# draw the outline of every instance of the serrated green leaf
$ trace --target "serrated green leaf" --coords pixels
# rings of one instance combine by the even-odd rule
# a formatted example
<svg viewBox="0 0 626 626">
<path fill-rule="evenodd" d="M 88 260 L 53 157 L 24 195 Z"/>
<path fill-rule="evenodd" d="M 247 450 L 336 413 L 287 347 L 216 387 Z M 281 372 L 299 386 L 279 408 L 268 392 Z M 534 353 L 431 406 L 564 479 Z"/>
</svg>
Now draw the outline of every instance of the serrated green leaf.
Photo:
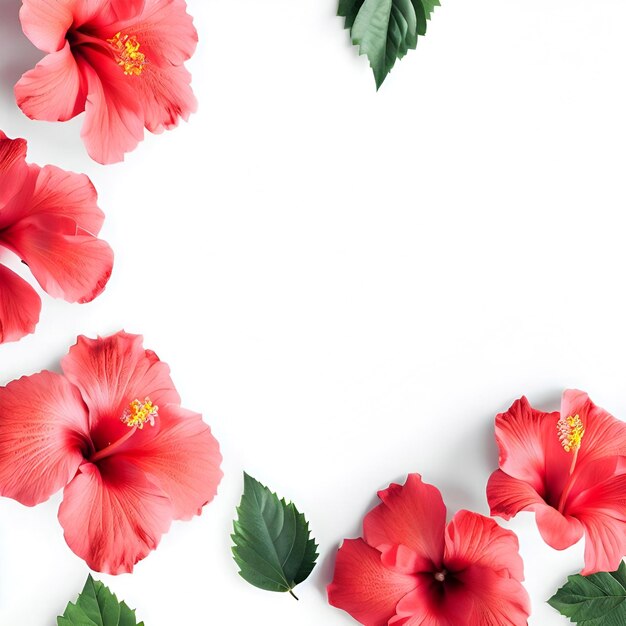
<svg viewBox="0 0 626 626">
<path fill-rule="evenodd" d="M 427 19 L 429 19 L 436 6 L 440 6 L 440 0 L 420 0 L 423 4 L 425 11 Z"/>
<path fill-rule="evenodd" d="M 360 9 L 363 4 L 364 0 L 339 0 L 338 15 L 345 18 L 345 28 L 351 28 Z"/>
<path fill-rule="evenodd" d="M 339 0 L 338 15 L 345 18 L 345 28 L 350 29 L 352 43 L 359 46 L 359 53 L 368 57 L 375 79 L 378 90 L 395 64 L 396 60 L 404 57 L 410 49 L 415 49 L 417 45 L 418 35 L 425 35 L 428 21 L 435 7 L 440 5 L 439 0 Z"/>
<path fill-rule="evenodd" d="M 425 8 L 423 2 L 425 0 L 411 0 L 415 11 L 417 24 L 417 35 L 422 36 L 426 34 L 427 26 L 427 17 Z"/>
<path fill-rule="evenodd" d="M 278 592 L 292 592 L 293 588 L 306 579 L 314 568 L 317 556 L 317 545 L 310 535 L 308 523 L 303 514 L 298 511 L 294 504 L 281 500 L 266 487 L 244 472 L 244 490 L 240 504 L 237 510 L 238 519 L 233 522 L 234 531 L 231 536 L 235 544 L 232 549 L 234 559 L 238 566 L 240 575 L 251 584 L 261 589 Z"/>
<path fill-rule="evenodd" d="M 84 587 L 75 604 L 69 602 L 63 616 L 57 617 L 57 626 L 144 626 L 143 622 L 137 623 L 134 610 L 130 609 L 124 602 L 119 602 L 116 597 L 102 582 L 94 580 L 89 574 Z"/>
<path fill-rule="evenodd" d="M 587 576 L 577 575 L 569 576 L 566 584 L 558 590 L 554 596 L 548 600 L 549 604 L 572 622 L 582 626 L 623 626 L 626 622 L 626 565 L 623 561 L 617 571 L 609 573 L 603 572 Z"/>
</svg>

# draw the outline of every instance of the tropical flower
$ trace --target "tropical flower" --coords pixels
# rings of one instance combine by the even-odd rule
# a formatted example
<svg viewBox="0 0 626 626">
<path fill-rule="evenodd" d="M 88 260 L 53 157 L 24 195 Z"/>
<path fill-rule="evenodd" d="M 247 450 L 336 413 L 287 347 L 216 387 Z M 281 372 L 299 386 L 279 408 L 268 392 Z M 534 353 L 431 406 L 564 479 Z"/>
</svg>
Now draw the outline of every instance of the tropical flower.
<svg viewBox="0 0 626 626">
<path fill-rule="evenodd" d="M 523 578 L 523 564 L 518 552 L 518 541 L 513 533 L 500 527 L 491 519 L 469 511 L 459 511 L 446 527 L 446 509 L 439 491 L 433 486 L 423 483 L 419 474 L 410 474 L 404 486 L 394 484 L 378 494 L 383 502 L 367 514 L 363 524 L 363 539 L 346 540 L 338 551 L 333 582 L 328 587 L 329 603 L 346 611 L 364 626 L 525 626 L 529 613 L 528 595 L 520 582 Z"/>
<path fill-rule="evenodd" d="M 0 389 L 0 494 L 30 506 L 43 502 L 62 487 L 64 492 L 58 515 L 68 546 L 94 570 L 114 574 L 132 571 L 133 565 L 155 548 L 173 520 L 186 519 L 201 513 L 202 507 L 214 497 L 221 477 L 219 446 L 199 414 L 181 408 L 179 396 L 169 376 L 169 368 L 152 351 L 143 349 L 141 336 L 120 332 L 111 336 L 94 340 L 81 336 L 61 363 L 63 375 L 45 371 L 18 379 Z"/>
<path fill-rule="evenodd" d="M 499 467 L 490 477 L 487 492 L 492 514 L 509 519 L 521 511 L 534 511 L 541 536 L 553 548 L 561 550 L 573 545 L 585 535 L 584 574 L 616 570 L 626 551 L 626 425 L 595 405 L 583 391 L 567 390 L 563 394 L 560 412 L 547 413 L 532 408 L 525 396 L 516 401 L 507 412 L 496 416 L 495 432 L 500 454 Z"/>
<path fill-rule="evenodd" d="M 90 156 L 100 163 L 118 162 L 142 140 L 144 127 L 155 133 L 177 126 L 179 116 L 186 120 L 196 107 L 196 101 L 190 86 L 191 77 L 182 64 L 194 53 L 198 35 L 182 0 L 24 0 L 20 15 L 23 31 L 37 47 L 48 54 L 35 68 L 25 73 L 15 87 L 17 103 L 25 114 L 33 119 L 52 121 L 66 121 L 85 111 L 85 119 L 81 134 Z"/>
<path fill-rule="evenodd" d="M 42 288 L 51 295 L 72 302 L 88 302 L 102 292 L 112 271 L 113 254 L 108 244 L 96 238 L 105 217 L 98 207 L 96 191 L 87 176 L 64 171 L 51 165 L 43 167 L 26 163 L 26 141 L 22 139 L 11 140 L 0 130 L 0 254 L 7 250 L 14 253 L 27 264 Z M 17 340 L 33 331 L 38 320 L 41 306 L 40 298 L 30 285 L 10 269 L 0 264 L 0 343 Z"/>
</svg>

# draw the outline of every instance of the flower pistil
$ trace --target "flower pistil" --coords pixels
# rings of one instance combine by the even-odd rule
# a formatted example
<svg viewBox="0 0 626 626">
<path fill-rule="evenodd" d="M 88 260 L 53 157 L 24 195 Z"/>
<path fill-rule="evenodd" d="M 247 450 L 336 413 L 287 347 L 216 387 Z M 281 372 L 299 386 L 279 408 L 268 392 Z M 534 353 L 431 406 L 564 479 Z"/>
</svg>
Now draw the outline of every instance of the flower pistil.
<svg viewBox="0 0 626 626">
<path fill-rule="evenodd" d="M 582 419 L 578 414 L 560 418 L 557 423 L 557 429 L 560 442 L 563 448 L 567 453 L 573 452 L 572 460 L 569 472 L 569 478 L 564 488 L 559 501 L 558 510 L 563 513 L 565 504 L 573 486 L 573 478 L 574 470 L 576 466 L 583 436 L 585 431 Z"/>
<path fill-rule="evenodd" d="M 158 416 L 158 406 L 153 404 L 150 399 L 146 397 L 143 402 L 135 398 L 124 411 L 120 419 L 129 427 L 136 427 L 141 430 L 147 421 L 154 427 L 155 419 Z"/>
<path fill-rule="evenodd" d="M 139 76 L 142 72 L 146 61 L 145 55 L 139 51 L 140 45 L 135 36 L 123 35 L 120 31 L 111 38 L 106 41 L 111 44 L 116 56 L 118 65 L 123 68 L 125 75 Z"/>
<path fill-rule="evenodd" d="M 566 452 L 577 452 L 581 446 L 581 441 L 585 431 L 583 423 L 578 414 L 573 416 L 561 417 L 558 422 L 557 425 L 558 434 L 561 444 Z"/>
</svg>

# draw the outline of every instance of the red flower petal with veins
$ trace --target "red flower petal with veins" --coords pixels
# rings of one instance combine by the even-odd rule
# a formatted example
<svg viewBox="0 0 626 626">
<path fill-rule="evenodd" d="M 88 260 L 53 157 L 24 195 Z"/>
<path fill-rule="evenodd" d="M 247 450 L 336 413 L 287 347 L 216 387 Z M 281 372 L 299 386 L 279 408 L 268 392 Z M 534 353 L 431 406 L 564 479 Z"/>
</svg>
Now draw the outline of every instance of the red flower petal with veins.
<svg viewBox="0 0 626 626">
<path fill-rule="evenodd" d="M 565 549 L 586 536 L 584 574 L 616 570 L 626 552 L 626 425 L 595 405 L 583 391 L 568 390 L 563 393 L 561 412 L 546 413 L 533 409 L 525 398 L 516 401 L 507 412 L 496 416 L 496 438 L 500 452 L 500 468 L 492 474 L 487 487 L 487 494 L 492 514 L 509 519 L 521 511 L 535 512 L 539 530 L 545 541 L 557 550 Z"/>
<path fill-rule="evenodd" d="M 63 487 L 65 496 L 58 512 L 67 543 L 94 570 L 115 574 L 132 571 L 134 565 L 156 547 L 173 520 L 190 518 L 201 513 L 202 507 L 215 497 L 222 474 L 220 468 L 221 456 L 218 444 L 200 415 L 181 408 L 167 366 L 151 351 L 143 349 L 141 336 L 120 332 L 115 335 L 94 340 L 81 337 L 62 361 L 64 376 L 46 371 L 14 381 L 0 390 L 0 493 L 28 505 L 40 503 Z"/>
<path fill-rule="evenodd" d="M 88 437 L 87 412 L 78 390 L 60 375 L 46 371 L 16 380 L 0 390 L 0 494 L 14 499 L 28 506 L 33 506 L 46 500 L 69 482 L 84 460 L 83 455 Z"/>
<path fill-rule="evenodd" d="M 132 571 L 135 563 L 143 558 L 156 548 L 162 535 L 169 529 L 172 519 L 171 503 L 166 494 L 143 473 L 121 457 L 110 457 L 98 464 L 84 463 L 71 481 L 64 489 L 62 502 L 59 509 L 59 520 L 64 529 L 64 536 L 70 548 L 87 563 L 91 569 L 105 573 L 114 574 Z"/>
<path fill-rule="evenodd" d="M 43 289 L 51 295 L 72 302 L 88 302 L 102 292 L 112 271 L 113 253 L 107 243 L 97 238 L 105 216 L 97 205 L 97 193 L 87 176 L 65 171 L 53 166 L 40 167 L 26 162 L 26 142 L 22 139 L 10 140 L 0 130 L 0 253 L 3 247 L 15 253 L 29 268 Z M 0 267 L 0 342 L 14 341 L 33 331 L 39 317 L 40 303 L 39 297 L 27 283 L 7 268 Z"/>
<path fill-rule="evenodd" d="M 142 347 L 142 336 L 119 332 L 112 336 L 95 339 L 80 336 L 60 363 L 67 379 L 78 387 L 90 413 L 90 428 L 92 435 L 102 430 L 104 438 L 111 440 L 116 439 L 115 435 L 127 428 L 117 420 L 109 420 L 110 414 L 119 417 L 132 399 L 148 396 L 159 406 L 170 404 L 180 405 L 180 397 L 171 379 L 169 367 L 158 358 L 155 353 Z"/>
<path fill-rule="evenodd" d="M 130 462 L 134 464 L 167 493 L 171 502 L 173 519 L 190 519 L 201 512 L 202 507 L 213 499 L 221 478 L 219 446 L 208 425 L 202 421 L 201 415 L 186 410 L 176 405 L 167 405 L 159 414 L 160 427 L 149 441 L 126 455 Z M 203 476 L 204 480 L 197 480 L 198 475 Z"/>
<path fill-rule="evenodd" d="M 25 163 L 27 146 L 25 139 L 19 139 L 11 140 L 0 130 L 0 228 L 2 228 L 4 220 L 2 213 L 5 205 L 14 198 L 22 188 L 28 173 L 28 168 Z"/>
<path fill-rule="evenodd" d="M 361 623 L 367 626 L 385 626 L 400 600 L 418 586 L 419 580 L 413 575 L 400 573 L 384 566 L 381 560 L 381 553 L 361 539 L 346 539 L 338 551 L 333 582 L 328 585 L 329 604 L 345 610 Z"/>
<path fill-rule="evenodd" d="M 17 341 L 27 334 L 34 332 L 40 314 L 41 302 L 39 297 L 32 287 L 19 276 L 4 266 L 0 264 L 0 343 Z"/>
<path fill-rule="evenodd" d="M 518 541 L 513 533 L 500 527 L 492 520 L 481 515 L 466 511 L 459 511 L 449 524 L 445 525 L 446 511 L 438 489 L 423 483 L 419 474 L 411 474 L 403 486 L 393 484 L 379 494 L 383 503 L 367 514 L 364 523 L 364 539 L 347 540 L 338 552 L 333 582 L 328 586 L 329 603 L 346 611 L 365 626 L 526 626 L 530 609 L 528 596 L 521 583 L 523 579 L 523 564 L 518 552 Z"/>
<path fill-rule="evenodd" d="M 367 514 L 363 523 L 363 534 L 366 542 L 380 551 L 384 562 L 391 567 L 397 565 L 393 561 L 400 557 L 406 560 L 407 547 L 413 556 L 410 567 L 412 571 L 430 571 L 441 567 L 444 545 L 444 533 L 446 518 L 446 509 L 439 491 L 434 486 L 423 484 L 418 474 L 410 474 L 404 487 L 394 484 L 378 493 L 382 503 Z"/>
<path fill-rule="evenodd" d="M 143 139 L 144 127 L 154 133 L 176 126 L 180 118 L 186 120 L 196 109 L 197 104 L 190 86 L 191 77 L 183 65 L 194 53 L 197 42 L 197 34 L 183 0 L 65 0 L 61 2 L 49 0 L 23 0 L 20 18 L 24 32 L 37 47 L 48 54 L 35 68 L 25 73 L 15 86 L 16 100 L 23 112 L 32 119 L 65 121 L 85 111 L 85 120 L 81 134 L 90 156 L 101 163 L 118 162 Z"/>
</svg>

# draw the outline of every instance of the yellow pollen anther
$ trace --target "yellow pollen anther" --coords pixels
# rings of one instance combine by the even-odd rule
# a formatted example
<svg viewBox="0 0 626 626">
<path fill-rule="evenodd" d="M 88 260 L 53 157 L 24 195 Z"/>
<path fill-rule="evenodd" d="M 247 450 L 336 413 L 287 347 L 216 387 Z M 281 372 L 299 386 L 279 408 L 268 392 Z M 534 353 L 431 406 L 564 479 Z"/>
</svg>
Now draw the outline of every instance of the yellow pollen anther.
<svg viewBox="0 0 626 626">
<path fill-rule="evenodd" d="M 562 417 L 558 421 L 557 426 L 558 434 L 561 444 L 566 452 L 575 451 L 579 450 L 581 446 L 581 441 L 585 431 L 582 421 L 578 414 L 574 416 Z"/>
<path fill-rule="evenodd" d="M 143 402 L 137 399 L 133 400 L 125 411 L 120 419 L 129 427 L 136 427 L 139 429 L 143 429 L 144 423 L 149 422 L 151 426 L 154 426 L 155 418 L 158 417 L 158 407 L 151 402 L 149 398 L 145 398 Z"/>
<path fill-rule="evenodd" d="M 132 75 L 136 76 L 140 75 L 146 62 L 145 55 L 139 51 L 140 45 L 135 36 L 123 35 L 119 32 L 112 38 L 107 40 L 111 45 L 116 55 L 118 65 L 123 68 L 125 75 Z"/>
</svg>

